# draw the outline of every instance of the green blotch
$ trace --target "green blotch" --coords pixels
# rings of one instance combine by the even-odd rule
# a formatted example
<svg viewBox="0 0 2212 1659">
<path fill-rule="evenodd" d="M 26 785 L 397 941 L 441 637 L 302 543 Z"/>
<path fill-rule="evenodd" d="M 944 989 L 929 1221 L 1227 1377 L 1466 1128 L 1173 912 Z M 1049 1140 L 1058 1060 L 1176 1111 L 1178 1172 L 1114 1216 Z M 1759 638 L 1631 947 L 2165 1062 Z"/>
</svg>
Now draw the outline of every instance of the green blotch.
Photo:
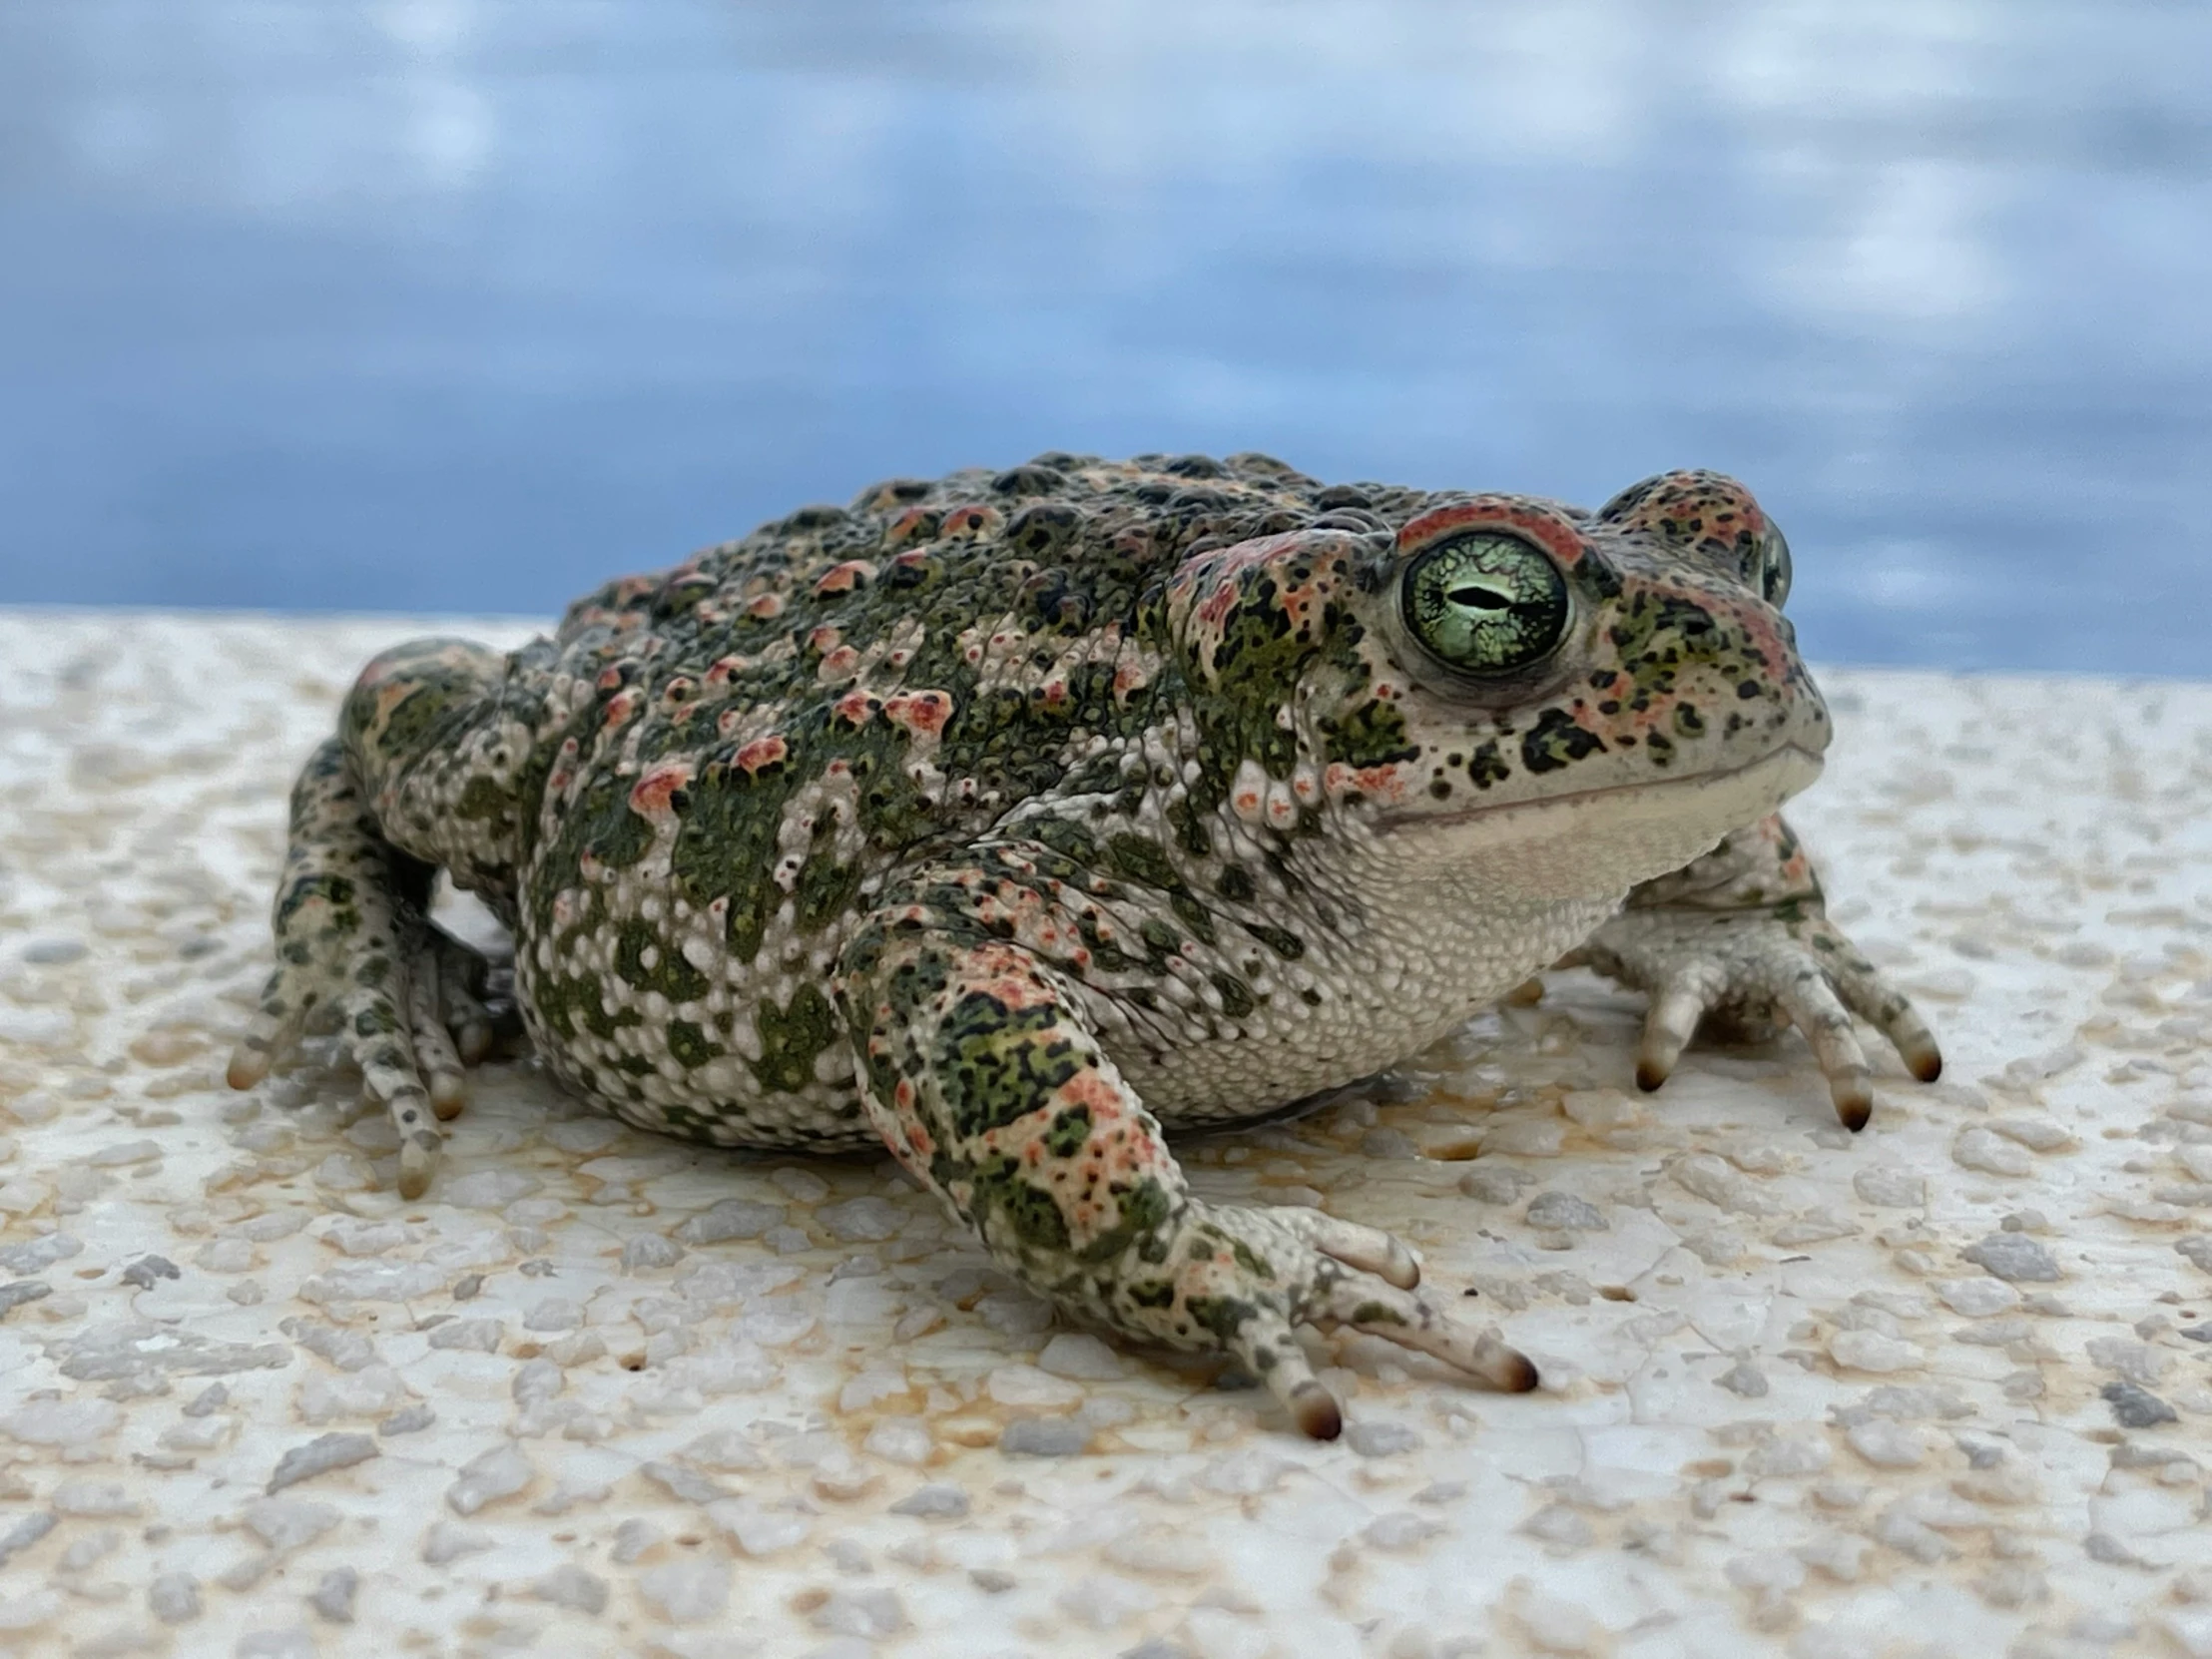
<svg viewBox="0 0 2212 1659">
<path fill-rule="evenodd" d="M 388 760 L 425 754 L 437 729 L 473 709 L 482 689 L 473 673 L 462 669 L 423 669 L 406 671 L 412 676 L 419 676 L 413 689 L 390 708 L 374 738 L 375 749 Z M 363 713 L 374 706 L 370 699 L 362 698 Z"/>
<path fill-rule="evenodd" d="M 1243 922 L 1244 929 L 1285 960 L 1297 960 L 1305 954 L 1306 946 L 1299 936 L 1282 928 L 1263 923 Z"/>
<path fill-rule="evenodd" d="M 1271 1282 L 1275 1276 L 1272 1267 L 1243 1241 L 1219 1227 L 1209 1224 L 1200 1227 L 1193 1241 L 1192 1254 L 1194 1261 L 1204 1255 L 1211 1255 L 1213 1246 L 1204 1242 L 1208 1240 L 1228 1247 L 1234 1260 L 1252 1277 Z"/>
<path fill-rule="evenodd" d="M 1163 969 L 1168 960 L 1179 953 L 1184 942 L 1182 936 L 1174 927 L 1157 917 L 1147 917 L 1140 926 L 1140 934 L 1146 946 L 1148 962 L 1156 969 Z"/>
<path fill-rule="evenodd" d="M 1225 1344 L 1232 1343 L 1243 1326 L 1259 1312 L 1255 1304 L 1247 1300 L 1230 1297 L 1202 1297 L 1191 1299 L 1185 1306 L 1194 1323 L 1210 1332 Z"/>
<path fill-rule="evenodd" d="M 1109 839 L 1106 846 L 1107 857 L 1113 869 L 1127 878 L 1165 892 L 1180 890 L 1186 885 L 1163 849 L 1148 837 L 1130 833 L 1118 833 Z"/>
<path fill-rule="evenodd" d="M 1242 1018 L 1255 1011 L 1257 1004 L 1246 982 L 1226 972 L 1218 970 L 1210 974 L 1210 981 L 1222 998 L 1224 1013 L 1231 1018 Z"/>
<path fill-rule="evenodd" d="M 1247 902 L 1257 897 L 1257 886 L 1249 872 L 1239 865 L 1233 863 L 1226 866 L 1217 878 L 1216 889 L 1223 897 L 1235 902 Z"/>
<path fill-rule="evenodd" d="M 799 872 L 794 893 L 797 926 L 802 933 L 813 934 L 849 912 L 863 874 L 858 862 L 842 863 L 835 861 L 825 843 L 830 836 L 827 824 L 817 830 L 816 846 Z"/>
<path fill-rule="evenodd" d="M 1186 796 L 1169 807 L 1166 816 L 1176 834 L 1177 844 L 1195 857 L 1205 857 L 1211 852 L 1213 844 L 1211 830 L 1205 814 L 1194 800 Z"/>
<path fill-rule="evenodd" d="M 649 924 L 639 919 L 623 923 L 616 937 L 615 969 L 625 981 L 642 989 L 657 991 L 673 1002 L 687 1002 L 705 994 L 711 982 L 686 959 L 682 952 L 656 934 Z M 649 949 L 657 954 L 651 968 L 644 961 Z"/>
<path fill-rule="evenodd" d="M 359 928 L 360 920 L 356 901 L 356 887 L 351 879 L 342 875 L 323 874 L 305 877 L 287 889 L 277 907 L 274 929 L 281 935 L 297 911 L 312 900 L 321 899 L 331 908 L 331 926 L 340 934 L 349 934 Z"/>
<path fill-rule="evenodd" d="M 939 995 L 949 983 L 949 964 L 941 953 L 930 951 L 902 962 L 890 974 L 886 997 L 896 1015 L 909 1018 Z M 862 998 L 854 997 L 855 1009 L 859 1008 Z"/>
<path fill-rule="evenodd" d="M 599 982 L 589 977 L 579 976 L 540 982 L 535 999 L 541 1019 L 561 1036 L 575 1038 L 580 1020 L 583 1028 L 602 1040 L 611 1037 L 618 1029 L 643 1023 L 637 1011 L 625 1008 L 611 1015 L 604 1007 Z"/>
<path fill-rule="evenodd" d="M 732 953 L 739 961 L 752 961 L 782 896 L 766 873 L 775 861 L 780 815 L 788 792 L 785 768 L 758 779 L 719 760 L 709 765 L 687 790 L 688 799 L 671 853 L 671 877 L 678 893 L 700 908 L 726 898 L 725 936 Z"/>
<path fill-rule="evenodd" d="M 1531 773 L 1541 774 L 1558 771 L 1590 755 L 1603 751 L 1606 746 L 1595 734 L 1578 725 L 1563 710 L 1552 708 L 1546 710 L 1522 740 L 1521 751 L 1524 764 Z"/>
<path fill-rule="evenodd" d="M 670 1054 L 688 1070 L 695 1070 L 725 1053 L 724 1047 L 709 1039 L 702 1027 L 690 1021 L 678 1019 L 670 1021 L 666 1035 Z"/>
<path fill-rule="evenodd" d="M 1118 1194 L 1119 1212 L 1115 1225 L 1083 1247 L 1079 1258 L 1090 1265 L 1113 1261 L 1134 1246 L 1141 1260 L 1157 1264 L 1166 1260 L 1169 1242 L 1163 1230 L 1173 1209 L 1169 1196 L 1157 1180 L 1147 1176 L 1126 1192 Z"/>
<path fill-rule="evenodd" d="M 465 821 L 495 821 L 507 818 L 512 810 L 512 799 L 506 790 L 490 777 L 480 775 L 469 780 L 454 808 L 454 816 Z"/>
<path fill-rule="evenodd" d="M 1030 831 L 1035 840 L 1082 865 L 1094 865 L 1100 858 L 1096 839 L 1088 829 L 1075 821 L 1055 818 L 1038 822 Z"/>
<path fill-rule="evenodd" d="M 953 1133 L 964 1141 L 1006 1125 L 1044 1106 L 1058 1089 L 1078 1074 L 1087 1063 L 1061 1025 L 1061 1010 L 1051 1003 L 1010 1010 L 988 993 L 972 991 L 962 996 L 947 1016 L 937 1040 L 937 1070 L 941 1088 L 950 1102 Z"/>
<path fill-rule="evenodd" d="M 1092 1120 L 1088 1106 L 1076 1106 L 1056 1114 L 1044 1137 L 1045 1149 L 1056 1158 L 1065 1160 L 1075 1157 L 1089 1142 Z"/>
<path fill-rule="evenodd" d="M 1403 713 L 1393 704 L 1372 699 L 1357 706 L 1338 720 L 1325 721 L 1322 727 L 1331 760 L 1356 768 L 1362 768 L 1417 760 L 1420 748 L 1409 740 Z"/>
<path fill-rule="evenodd" d="M 1467 762 L 1467 771 L 1471 782 L 1479 789 L 1485 790 L 1493 784 L 1502 782 L 1511 776 L 1511 766 L 1501 758 L 1497 744 L 1493 741 L 1484 741 L 1470 756 Z"/>
<path fill-rule="evenodd" d="M 1705 734 L 1706 723 L 1693 704 L 1685 702 L 1677 705 L 1671 722 L 1676 735 L 1685 739 L 1695 739 Z"/>
<path fill-rule="evenodd" d="M 1060 1255 L 1069 1249 L 1070 1237 L 1065 1216 L 1049 1192 L 1032 1184 L 1014 1159 L 999 1156 L 978 1167 L 972 1177 L 970 1209 L 977 1227 L 983 1228 L 992 1212 L 1002 1217 L 1017 1240 L 1030 1248 Z"/>
<path fill-rule="evenodd" d="M 835 1039 L 837 1031 L 834 1011 L 818 987 L 807 983 L 795 991 L 787 1008 L 779 1009 L 765 996 L 756 1009 L 755 1024 L 762 1048 L 761 1059 L 748 1061 L 751 1070 L 763 1089 L 773 1093 L 798 1093 L 814 1083 L 816 1058 Z"/>
<path fill-rule="evenodd" d="M 1186 890 L 1170 895 L 1170 906 L 1174 913 L 1199 939 L 1210 945 L 1216 942 L 1216 933 L 1212 915 L 1196 897 Z"/>
<path fill-rule="evenodd" d="M 558 830 L 558 843 L 568 855 L 560 860 L 559 867 L 574 869 L 581 863 L 581 855 L 587 852 L 604 864 L 619 868 L 637 862 L 651 846 L 654 827 L 628 807 L 628 782 L 605 775 L 590 785 Z"/>
<path fill-rule="evenodd" d="M 1173 1305 L 1176 1293 L 1173 1281 L 1156 1279 L 1135 1282 L 1127 1286 L 1124 1293 L 1128 1301 L 1137 1308 L 1165 1309 Z"/>
<path fill-rule="evenodd" d="M 1372 1301 L 1360 1304 L 1353 1313 L 1352 1322 L 1358 1325 L 1382 1325 L 1403 1326 L 1406 1322 L 1401 1313 L 1386 1304 Z"/>
</svg>

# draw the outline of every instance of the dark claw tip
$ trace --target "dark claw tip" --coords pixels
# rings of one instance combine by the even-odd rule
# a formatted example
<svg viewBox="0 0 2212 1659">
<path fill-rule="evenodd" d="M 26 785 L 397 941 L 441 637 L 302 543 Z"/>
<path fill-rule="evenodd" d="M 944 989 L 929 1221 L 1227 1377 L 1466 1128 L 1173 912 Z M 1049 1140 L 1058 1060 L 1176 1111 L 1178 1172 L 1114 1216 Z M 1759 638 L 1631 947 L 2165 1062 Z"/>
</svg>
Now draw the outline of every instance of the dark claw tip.
<svg viewBox="0 0 2212 1659">
<path fill-rule="evenodd" d="M 1503 1383 L 1504 1391 L 1519 1393 L 1533 1390 L 1539 1385 L 1540 1378 L 1536 1368 L 1525 1356 L 1514 1355 L 1514 1365 L 1508 1372 Z"/>
<path fill-rule="evenodd" d="M 1667 1073 L 1651 1062 L 1639 1062 L 1636 1071 L 1635 1080 L 1639 1089 L 1645 1092 L 1655 1092 L 1667 1079 Z"/>
<path fill-rule="evenodd" d="M 1942 1074 L 1943 1064 L 1939 1054 L 1930 1054 L 1912 1064 L 1912 1071 L 1917 1080 L 1923 1083 L 1932 1083 L 1938 1080 Z"/>
<path fill-rule="evenodd" d="M 1342 1414 L 1338 1403 L 1325 1387 L 1318 1383 L 1308 1383 L 1297 1391 L 1292 1401 L 1292 1411 L 1298 1427 L 1309 1437 L 1319 1440 L 1335 1440 L 1340 1436 L 1343 1426 Z"/>
<path fill-rule="evenodd" d="M 1855 1134 L 1864 1130 L 1871 1119 L 1873 1107 L 1871 1102 L 1838 1105 L 1838 1116 L 1844 1127 Z"/>
</svg>

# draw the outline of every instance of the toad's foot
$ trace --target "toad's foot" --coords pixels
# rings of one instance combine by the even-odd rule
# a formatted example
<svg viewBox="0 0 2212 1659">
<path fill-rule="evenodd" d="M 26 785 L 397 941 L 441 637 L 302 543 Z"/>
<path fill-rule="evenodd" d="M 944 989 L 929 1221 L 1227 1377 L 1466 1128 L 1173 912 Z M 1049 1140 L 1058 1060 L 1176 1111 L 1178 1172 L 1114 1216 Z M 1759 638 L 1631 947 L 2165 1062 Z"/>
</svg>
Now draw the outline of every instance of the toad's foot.
<svg viewBox="0 0 2212 1659">
<path fill-rule="evenodd" d="M 1818 884 L 1787 827 L 1774 818 L 1737 835 L 1682 872 L 1639 888 L 1626 908 L 1596 932 L 1579 956 L 1601 972 L 1651 994 L 1638 1055 L 1636 1081 L 1646 1091 L 1662 1085 L 1702 1020 L 1751 1039 L 1769 1036 L 1787 1022 L 1800 1027 L 1826 1076 L 1837 1115 L 1855 1133 L 1869 1122 L 1873 1103 L 1871 1069 L 1852 1024 L 1855 1013 L 1882 1029 L 1919 1081 L 1934 1082 L 1942 1071 L 1938 1044 L 1906 995 L 1888 982 L 1827 916 Z"/>
<path fill-rule="evenodd" d="M 1497 1388 L 1534 1387 L 1535 1368 L 1493 1335 L 1468 1328 L 1414 1290 L 1419 1271 L 1409 1251 L 1385 1234 L 1304 1209 L 1257 1210 L 1214 1206 L 1192 1197 L 1155 1121 L 1094 1037 L 1072 971 L 964 922 L 959 871 L 928 872 L 847 945 L 837 997 L 855 1048 L 868 1116 L 904 1167 L 946 1203 L 1003 1266 L 1076 1317 L 1148 1343 L 1228 1354 L 1269 1385 L 1305 1432 L 1327 1438 L 1340 1431 L 1343 1415 L 1293 1335 L 1299 1323 L 1353 1327 L 1437 1357 Z"/>
<path fill-rule="evenodd" d="M 386 1108 L 400 1137 L 399 1192 L 411 1200 L 426 1190 L 442 1141 L 431 1120 L 453 1118 L 466 1100 L 463 1066 L 483 1058 L 493 1046 L 496 1024 L 483 999 L 489 964 L 478 952 L 438 928 L 425 914 L 432 871 L 383 841 L 366 815 L 334 739 L 316 752 L 293 792 L 290 848 L 275 911 L 278 965 L 266 984 L 259 1011 L 233 1052 L 226 1078 L 234 1088 L 251 1088 L 294 1042 L 315 1010 L 334 1007 L 345 1045 L 362 1072 L 365 1094 Z"/>
<path fill-rule="evenodd" d="M 1536 1368 L 1491 1331 L 1476 1331 L 1416 1291 L 1420 1269 L 1411 1254 L 1389 1234 L 1303 1208 L 1257 1209 L 1215 1206 L 1195 1200 L 1097 1285 L 1107 1322 L 1129 1335 L 1183 1349 L 1221 1348 L 1267 1384 L 1303 1432 L 1331 1440 L 1342 1430 L 1342 1407 L 1314 1372 L 1294 1333 L 1296 1326 L 1347 1327 L 1428 1354 L 1493 1388 L 1519 1392 L 1538 1385 Z"/>
</svg>

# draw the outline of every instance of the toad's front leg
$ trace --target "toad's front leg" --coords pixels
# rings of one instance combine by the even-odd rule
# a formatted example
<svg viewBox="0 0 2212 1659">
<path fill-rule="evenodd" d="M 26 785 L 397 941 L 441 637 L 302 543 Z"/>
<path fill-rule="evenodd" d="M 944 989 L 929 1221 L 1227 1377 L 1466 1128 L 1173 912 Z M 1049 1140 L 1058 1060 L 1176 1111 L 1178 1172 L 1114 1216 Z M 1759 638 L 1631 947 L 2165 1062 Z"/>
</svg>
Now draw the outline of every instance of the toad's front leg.
<svg viewBox="0 0 2212 1659">
<path fill-rule="evenodd" d="M 1769 1035 L 1787 1020 L 1802 1029 L 1829 1082 L 1840 1121 L 1855 1132 L 1866 1125 L 1873 1105 L 1871 1071 L 1852 1025 L 1855 1013 L 1883 1030 L 1919 1081 L 1935 1081 L 1942 1067 L 1937 1043 L 1907 997 L 1888 982 L 1828 917 L 1819 880 L 1794 833 L 1779 816 L 1772 816 L 1730 837 L 1684 869 L 1637 887 L 1626 904 L 1574 957 L 1652 996 L 1637 1063 L 1637 1082 L 1646 1090 L 1659 1088 L 1703 1019 L 1752 1038 Z"/>
<path fill-rule="evenodd" d="M 1471 1329 L 1416 1291 L 1418 1264 L 1390 1235 L 1308 1210 L 1216 1206 L 1192 1195 L 1153 1118 L 1096 1042 L 1064 976 L 1026 948 L 975 926 L 951 924 L 917 904 L 880 913 L 847 948 L 838 994 L 858 1054 L 867 1112 L 900 1163 L 942 1199 L 1009 1272 L 1077 1317 L 1149 1343 L 1227 1353 L 1268 1385 L 1307 1434 L 1333 1439 L 1343 1425 L 1338 1402 L 1315 1376 L 1293 1328 L 1349 1326 L 1432 1354 L 1495 1387 L 1524 1391 L 1537 1383 L 1533 1366 L 1493 1335 Z"/>
</svg>

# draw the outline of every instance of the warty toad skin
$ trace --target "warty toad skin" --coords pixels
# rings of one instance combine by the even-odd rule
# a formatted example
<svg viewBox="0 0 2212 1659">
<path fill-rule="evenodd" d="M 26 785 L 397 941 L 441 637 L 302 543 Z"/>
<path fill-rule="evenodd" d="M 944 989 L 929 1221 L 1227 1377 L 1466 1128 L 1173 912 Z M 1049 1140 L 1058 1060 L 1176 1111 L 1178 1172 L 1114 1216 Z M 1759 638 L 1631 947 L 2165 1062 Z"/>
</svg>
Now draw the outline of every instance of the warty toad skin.
<svg viewBox="0 0 2212 1659">
<path fill-rule="evenodd" d="M 425 1192 L 467 1062 L 489 1047 L 483 961 L 427 917 L 435 872 L 481 895 L 514 933 L 516 1003 L 539 1054 L 564 1085 L 632 1124 L 718 1146 L 831 1150 L 881 1143 L 1016 1277 L 1075 1317 L 1140 1341 L 1229 1352 L 1321 1437 L 1342 1422 L 1293 1328 L 1351 1326 L 1440 1357 L 1495 1387 L 1534 1386 L 1528 1361 L 1419 1291 L 1415 1259 L 1389 1235 L 1315 1210 L 1220 1207 L 1190 1193 L 1162 1131 L 1250 1119 L 1406 1058 L 1566 951 L 1651 994 L 1638 1081 L 1657 1088 L 1702 1017 L 1805 1031 L 1848 1126 L 1864 1125 L 1873 1097 L 1852 1014 L 1877 1023 L 1924 1080 L 1940 1067 L 1929 1030 L 1826 918 L 1815 873 L 1775 809 L 1817 775 L 1831 726 L 1786 622 L 1787 544 L 1743 486 L 1712 473 L 1675 472 L 1637 484 L 1594 512 L 1526 496 L 1320 483 L 1266 456 L 1141 456 L 1123 463 L 1055 452 L 1008 470 L 873 485 L 846 508 L 811 506 L 657 575 L 619 579 L 572 607 L 555 635 L 506 654 L 444 638 L 399 645 L 367 666 L 292 795 L 290 848 L 274 911 L 278 963 L 229 1076 L 250 1088 L 319 1009 L 328 1009 L 401 1135 L 400 1192 Z"/>
</svg>

